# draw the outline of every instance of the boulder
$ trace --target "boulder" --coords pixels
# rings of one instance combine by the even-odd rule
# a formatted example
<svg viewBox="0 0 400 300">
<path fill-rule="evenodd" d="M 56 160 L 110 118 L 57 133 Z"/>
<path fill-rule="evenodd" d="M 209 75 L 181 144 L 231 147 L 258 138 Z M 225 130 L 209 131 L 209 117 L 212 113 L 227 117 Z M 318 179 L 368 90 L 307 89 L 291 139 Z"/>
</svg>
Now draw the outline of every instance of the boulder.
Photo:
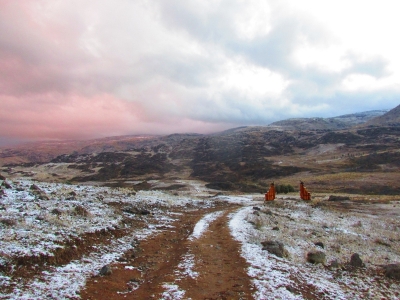
<svg viewBox="0 0 400 300">
<path fill-rule="evenodd" d="M 328 199 L 328 201 L 347 201 L 351 199 L 348 196 L 344 196 L 330 195 Z"/>
<path fill-rule="evenodd" d="M 314 264 L 322 263 L 323 264 L 325 263 L 326 257 L 325 253 L 321 251 L 314 251 L 307 253 L 307 261 Z"/>
<path fill-rule="evenodd" d="M 266 250 L 270 253 L 282 258 L 284 257 L 288 257 L 288 253 L 286 249 L 284 247 L 283 243 L 282 243 L 278 241 L 265 241 L 261 243 L 263 247 L 262 250 Z"/>
<path fill-rule="evenodd" d="M 106 266 L 103 266 L 99 273 L 100 277 L 101 276 L 111 275 L 112 274 L 112 270 L 110 266 L 108 265 L 104 265 Z"/>
<path fill-rule="evenodd" d="M 362 267 L 364 266 L 363 262 L 358 253 L 353 253 L 351 257 L 349 265 L 350 264 L 352 266 L 357 268 Z"/>
<path fill-rule="evenodd" d="M 42 192 L 42 191 L 36 184 L 32 184 L 30 187 L 30 190 L 35 191 L 37 191 Z"/>
<path fill-rule="evenodd" d="M 384 275 L 389 278 L 393 279 L 400 280 L 400 265 L 399 263 L 397 264 L 390 264 L 383 266 L 384 271 Z"/>
<path fill-rule="evenodd" d="M 40 189 L 36 184 L 32 184 L 30 187 L 30 189 L 32 192 L 38 199 L 43 200 L 49 200 L 49 199 L 45 192 Z"/>
<path fill-rule="evenodd" d="M 5 179 L 2 184 L 3 187 L 7 189 L 12 189 L 12 187 Z"/>
<path fill-rule="evenodd" d="M 126 213 L 132 214 L 147 215 L 151 214 L 152 213 L 148 210 L 143 208 L 140 208 L 132 206 L 128 206 L 122 209 L 122 211 Z"/>
</svg>

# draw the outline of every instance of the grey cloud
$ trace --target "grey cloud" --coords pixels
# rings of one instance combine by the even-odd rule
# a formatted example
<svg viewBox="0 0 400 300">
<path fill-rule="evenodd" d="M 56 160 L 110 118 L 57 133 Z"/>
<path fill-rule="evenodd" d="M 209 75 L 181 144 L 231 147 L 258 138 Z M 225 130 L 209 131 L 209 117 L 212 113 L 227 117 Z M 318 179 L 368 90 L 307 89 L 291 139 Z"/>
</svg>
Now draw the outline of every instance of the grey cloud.
<svg viewBox="0 0 400 300">
<path fill-rule="evenodd" d="M 360 110 L 361 100 L 366 110 L 378 108 L 383 97 L 395 106 L 395 93 L 389 90 L 361 93 L 345 92 L 339 88 L 345 76 L 356 73 L 367 74 L 379 79 L 389 75 L 389 62 L 383 57 L 349 52 L 343 58 L 348 60 L 350 66 L 340 71 L 331 71 L 316 67 L 302 65 L 292 57 L 303 41 L 313 45 L 336 45 L 336 37 L 321 23 L 309 16 L 290 9 L 288 2 L 276 1 L 266 1 L 270 7 L 270 32 L 247 39 L 239 35 L 236 26 L 246 7 L 254 2 L 229 0 L 213 1 L 188 1 L 178 0 L 134 1 L 122 0 L 118 2 L 101 0 L 97 1 L 78 1 L 40 2 L 47 14 L 35 14 L 36 22 L 24 13 L 23 5 L 29 2 L 19 2 L 0 10 L 0 91 L 0 95 L 9 95 L 24 98 L 34 95 L 60 95 L 97 96 L 106 94 L 127 102 L 133 102 L 142 114 L 141 118 L 147 122 L 167 124 L 182 119 L 187 119 L 215 124 L 267 124 L 281 118 L 292 117 L 295 113 L 313 114 L 318 110 L 307 109 L 321 105 L 317 113 L 333 116 L 339 111 L 348 113 Z M 280 96 L 268 96 L 268 92 L 253 93 L 244 87 L 218 86 L 229 72 L 234 72 L 237 65 L 257 69 L 266 68 L 275 74 L 279 74 L 288 84 Z M 287 103 L 286 109 L 275 109 L 281 101 Z M 301 108 L 296 112 L 291 110 L 292 106 Z M 62 101 L 55 97 L 52 101 Z"/>
<path fill-rule="evenodd" d="M 389 74 L 388 67 L 388 62 L 385 58 L 381 56 L 367 57 L 366 59 L 362 59 L 355 53 L 350 53 L 345 57 L 352 62 L 352 66 L 348 70 L 349 73 L 358 73 L 370 75 L 378 78 L 387 76 Z"/>
</svg>

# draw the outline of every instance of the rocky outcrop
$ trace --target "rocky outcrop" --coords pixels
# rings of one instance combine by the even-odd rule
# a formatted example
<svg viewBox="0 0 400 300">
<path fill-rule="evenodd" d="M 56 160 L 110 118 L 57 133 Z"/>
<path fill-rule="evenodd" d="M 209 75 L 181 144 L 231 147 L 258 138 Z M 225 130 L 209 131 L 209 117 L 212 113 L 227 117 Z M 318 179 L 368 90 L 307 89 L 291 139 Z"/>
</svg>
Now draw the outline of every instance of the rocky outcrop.
<svg viewBox="0 0 400 300">
<path fill-rule="evenodd" d="M 265 241 L 261 243 L 263 247 L 262 250 L 265 250 L 269 252 L 270 253 L 282 258 L 287 257 L 289 256 L 287 251 L 284 247 L 283 243 L 282 243 L 278 241 Z"/>
</svg>

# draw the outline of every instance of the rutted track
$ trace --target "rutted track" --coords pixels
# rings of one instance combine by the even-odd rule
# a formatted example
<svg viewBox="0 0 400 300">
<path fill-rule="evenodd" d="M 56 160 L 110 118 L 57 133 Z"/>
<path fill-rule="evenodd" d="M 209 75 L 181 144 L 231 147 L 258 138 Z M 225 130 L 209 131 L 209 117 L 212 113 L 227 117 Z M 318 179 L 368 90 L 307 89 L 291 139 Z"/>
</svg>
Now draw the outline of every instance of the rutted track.
<svg viewBox="0 0 400 300">
<path fill-rule="evenodd" d="M 95 277 L 88 280 L 85 289 L 81 291 L 81 298 L 86 299 L 191 299 L 252 299 L 252 289 L 250 279 L 246 273 L 247 263 L 240 255 L 240 244 L 232 239 L 228 225 L 229 214 L 237 209 L 237 205 L 230 205 L 221 211 L 221 207 L 208 209 L 185 211 L 173 225 L 173 228 L 164 231 L 141 242 L 135 250 L 124 254 L 123 262 L 112 264 L 113 273 L 109 276 Z M 208 223 L 208 228 L 196 236 L 192 235 L 196 224 L 206 215 L 216 211 L 220 212 Z M 191 260 L 191 266 L 185 266 L 185 260 Z"/>
</svg>

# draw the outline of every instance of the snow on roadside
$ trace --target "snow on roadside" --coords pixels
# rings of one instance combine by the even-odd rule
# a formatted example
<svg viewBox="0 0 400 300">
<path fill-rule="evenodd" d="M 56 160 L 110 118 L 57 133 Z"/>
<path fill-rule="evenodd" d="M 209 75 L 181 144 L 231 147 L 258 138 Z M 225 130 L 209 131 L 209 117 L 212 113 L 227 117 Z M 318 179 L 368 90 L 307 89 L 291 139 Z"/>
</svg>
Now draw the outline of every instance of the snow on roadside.
<svg viewBox="0 0 400 300">
<path fill-rule="evenodd" d="M 134 195 L 130 189 L 125 189 L 91 186 L 83 186 L 55 183 L 43 183 L 24 179 L 11 181 L 12 189 L 4 189 L 5 193 L 0 199 L 0 265 L 12 264 L 14 258 L 24 256 L 53 255 L 54 249 L 62 247 L 64 242 L 72 238 L 79 238 L 82 234 L 93 232 L 104 229 L 109 230 L 126 226 L 121 221 L 124 215 L 129 218 L 142 218 L 147 224 L 147 229 L 134 231 L 135 238 L 143 239 L 161 229 L 169 228 L 171 223 L 179 216 L 175 213 L 170 213 L 168 208 L 177 207 L 186 207 L 196 209 L 200 207 L 209 207 L 213 205 L 212 201 L 190 197 L 176 196 L 160 191 L 141 191 Z M 59 267 L 49 266 L 40 274 L 31 280 L 22 280 L 0 273 L 0 298 L 13 299 L 79 299 L 79 290 L 84 286 L 87 277 L 97 274 L 102 266 L 113 262 L 126 251 L 132 248 L 131 244 L 133 237 L 131 235 L 114 240 L 108 245 L 101 245 L 93 246 L 93 251 L 80 259 Z M 113 202 L 128 206 L 132 205 L 151 209 L 151 216 L 147 217 L 138 216 L 114 210 Z M 36 185 L 46 194 L 49 199 L 41 199 L 35 195 L 30 188 L 32 184 Z M 75 210 L 77 206 L 83 208 L 84 215 L 78 215 Z M 4 292 L 12 286 L 13 292 Z M 181 265 L 189 271 L 191 267 Z"/>
<path fill-rule="evenodd" d="M 246 217 L 253 209 L 250 207 L 246 207 L 241 209 L 236 213 L 232 215 L 229 224 L 233 237 L 242 244 L 242 255 L 250 265 L 248 272 L 249 276 L 253 278 L 253 282 L 257 289 L 257 291 L 254 296 L 258 299 L 303 299 L 293 294 L 285 287 L 290 285 L 291 281 L 287 277 L 287 273 L 277 269 L 273 269 L 274 262 L 269 260 L 262 251 L 260 246 L 249 243 L 249 237 L 252 230 L 252 225 L 244 221 Z"/>
<path fill-rule="evenodd" d="M 2 208 L 0 215 L 3 225 L 0 232 L 0 243 L 1 255 L 6 258 L 13 257 L 48 255 L 52 256 L 55 249 L 62 248 L 61 244 L 66 240 L 76 237 L 84 233 L 89 233 L 109 227 L 117 227 L 122 217 L 115 215 L 113 209 L 99 199 L 98 195 L 105 193 L 106 189 L 97 187 L 80 187 L 63 184 L 43 184 L 35 183 L 47 194 L 50 199 L 39 199 L 31 192 L 30 186 L 34 183 L 28 180 L 22 180 L 12 189 L 6 189 L 5 194 L 0 200 L 0 204 Z M 79 199 L 71 195 L 84 194 L 85 196 Z M 77 213 L 77 207 L 81 208 L 81 214 Z"/>
<path fill-rule="evenodd" d="M 97 247 L 97 251 L 93 252 L 88 255 L 83 257 L 79 260 L 72 261 L 64 266 L 50 268 L 50 270 L 44 271 L 40 277 L 35 279 L 26 285 L 15 288 L 9 299 L 77 299 L 79 298 L 79 292 L 85 285 L 87 277 L 97 275 L 102 266 L 113 262 L 126 251 L 132 248 L 132 236 L 125 236 L 125 237 L 115 240 L 109 245 L 105 245 Z M 153 232 L 147 229 L 136 232 L 136 237 L 143 239 Z"/>
<path fill-rule="evenodd" d="M 245 207 L 232 214 L 229 224 L 232 236 L 242 244 L 241 251 L 243 256 L 249 264 L 248 273 L 257 289 L 255 299 L 303 299 L 302 295 L 296 292 L 306 290 L 316 298 L 330 299 L 381 298 L 397 298 L 397 292 L 400 286 L 394 282 L 385 283 L 363 272 L 354 273 L 343 271 L 331 271 L 320 265 L 313 265 L 305 262 L 306 252 L 315 249 L 312 239 L 308 242 L 309 236 L 313 237 L 315 233 L 324 237 L 330 249 L 325 249 L 328 258 L 333 259 L 332 254 L 333 246 L 337 246 L 333 236 L 336 234 L 345 241 L 344 232 L 351 237 L 357 237 L 354 246 L 350 245 L 348 239 L 342 246 L 341 256 L 343 251 L 356 250 L 355 246 L 365 240 L 365 236 L 357 232 L 360 219 L 367 232 L 369 228 L 368 218 L 352 214 L 346 217 L 340 214 L 336 215 L 329 210 L 314 209 L 305 203 L 289 201 L 291 202 L 278 202 L 262 208 L 260 212 L 255 211 L 252 207 Z M 270 239 L 282 241 L 290 254 L 290 259 L 283 259 L 262 250 L 261 242 Z M 278 231 L 271 230 L 276 224 L 280 224 Z"/>
</svg>

